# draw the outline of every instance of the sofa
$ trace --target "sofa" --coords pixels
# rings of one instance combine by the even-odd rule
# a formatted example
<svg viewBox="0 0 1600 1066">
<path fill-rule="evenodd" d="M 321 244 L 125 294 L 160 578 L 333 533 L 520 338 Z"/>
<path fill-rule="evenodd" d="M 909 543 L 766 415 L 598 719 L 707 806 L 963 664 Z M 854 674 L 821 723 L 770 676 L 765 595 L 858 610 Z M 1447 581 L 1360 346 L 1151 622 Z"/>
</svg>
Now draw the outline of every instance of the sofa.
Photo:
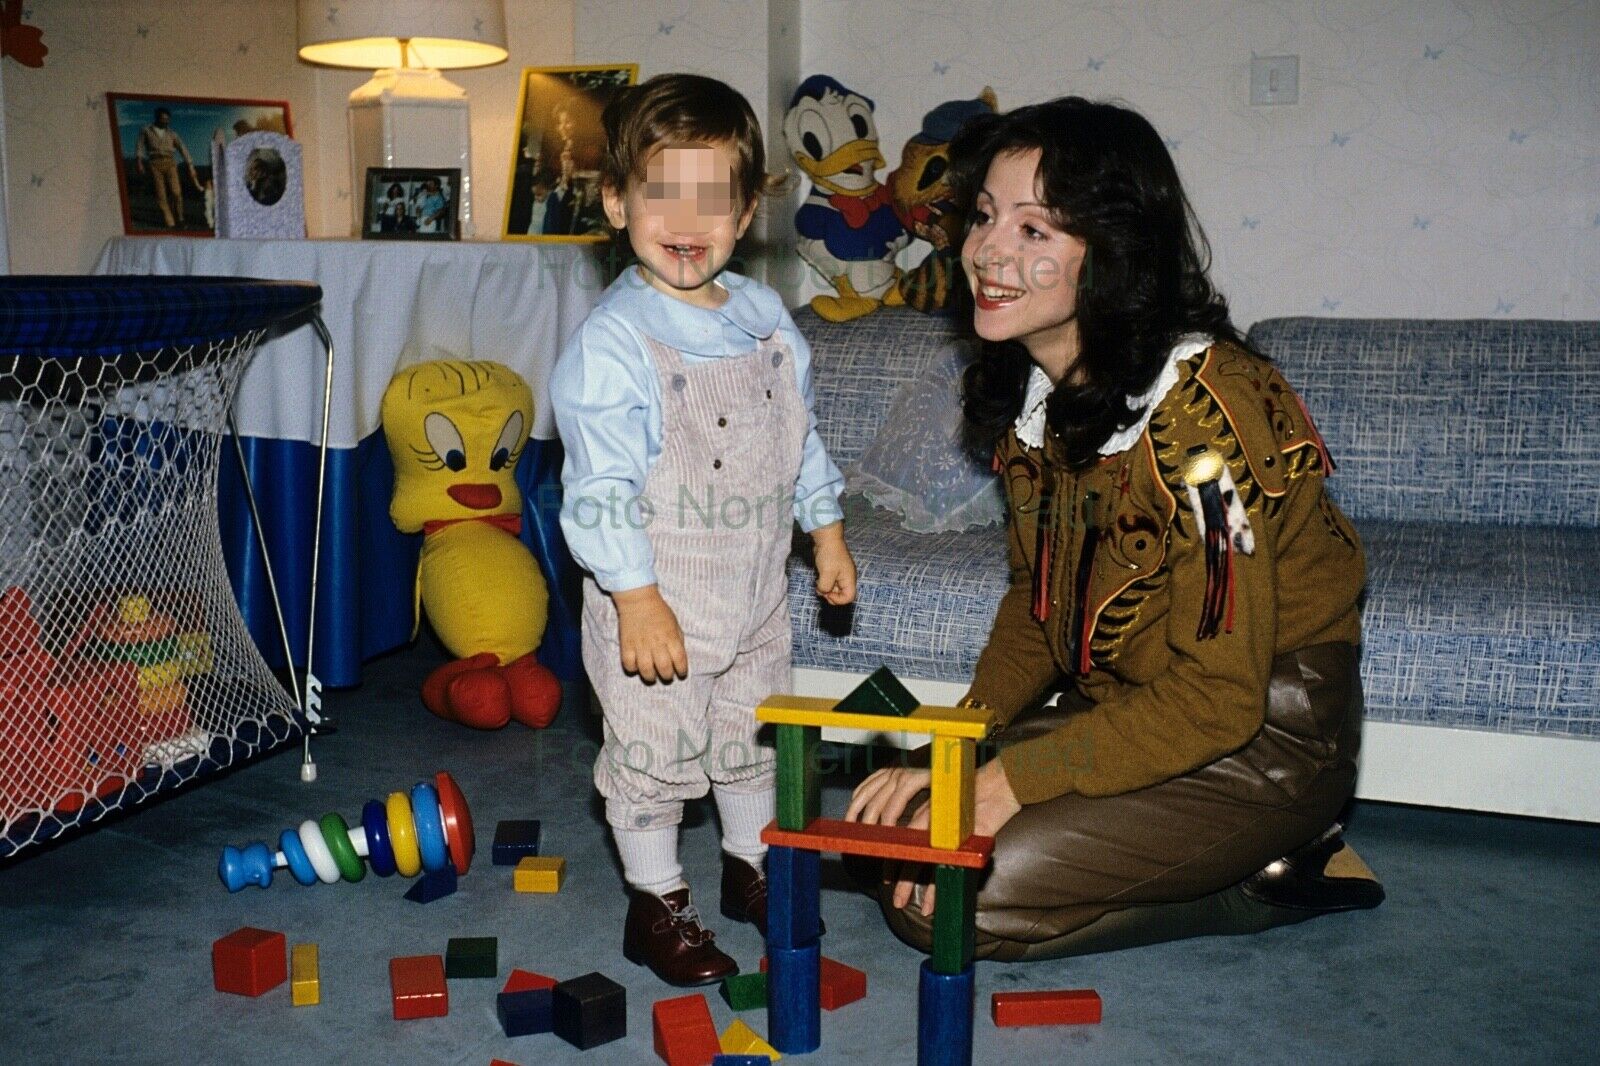
<svg viewBox="0 0 1600 1066">
<path fill-rule="evenodd" d="M 1370 799 L 1600 822 L 1600 322 L 1283 319 L 1261 320 L 1250 332 L 1251 343 L 1278 363 L 1311 410 L 1337 466 L 1329 490 L 1359 529 L 1368 557 L 1362 665 L 1367 707 L 1358 795 Z M 838 697 L 878 666 L 888 665 L 924 703 L 951 703 L 964 693 L 1006 583 L 1004 531 L 999 525 L 926 535 L 904 530 L 897 513 L 846 498 L 847 536 L 861 573 L 856 605 L 840 610 L 819 603 L 808 566 L 790 568 L 796 692 Z M 848 470 L 880 432 L 898 387 L 920 375 L 959 332 L 953 319 L 889 309 L 843 324 L 826 323 L 804 308 L 794 315 L 811 348 L 819 430 L 839 467 Z"/>
</svg>

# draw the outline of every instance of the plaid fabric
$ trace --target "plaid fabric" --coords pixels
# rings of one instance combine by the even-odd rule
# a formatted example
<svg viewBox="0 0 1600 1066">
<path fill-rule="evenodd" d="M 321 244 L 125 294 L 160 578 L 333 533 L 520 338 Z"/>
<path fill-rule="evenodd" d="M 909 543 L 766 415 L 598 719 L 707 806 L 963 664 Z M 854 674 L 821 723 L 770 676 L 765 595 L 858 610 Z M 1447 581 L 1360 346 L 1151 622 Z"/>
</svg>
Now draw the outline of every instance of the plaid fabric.
<svg viewBox="0 0 1600 1066">
<path fill-rule="evenodd" d="M 0 355 L 57 358 L 109 356 L 214 342 L 250 333 L 315 306 L 321 300 L 321 287 L 310 283 L 220 277 L 94 276 L 17 276 L 0 278 Z"/>
</svg>

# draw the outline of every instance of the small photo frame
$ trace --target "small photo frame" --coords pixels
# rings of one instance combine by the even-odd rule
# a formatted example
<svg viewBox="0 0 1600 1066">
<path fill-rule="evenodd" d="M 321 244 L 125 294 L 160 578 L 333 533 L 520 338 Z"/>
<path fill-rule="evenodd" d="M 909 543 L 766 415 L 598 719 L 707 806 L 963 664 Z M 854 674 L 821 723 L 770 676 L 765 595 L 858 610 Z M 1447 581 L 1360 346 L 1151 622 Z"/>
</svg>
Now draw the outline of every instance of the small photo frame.
<svg viewBox="0 0 1600 1066">
<path fill-rule="evenodd" d="M 368 168 L 365 173 L 365 196 L 361 237 L 365 239 L 431 240 L 458 240 L 460 236 L 460 168 Z"/>
<path fill-rule="evenodd" d="M 126 235 L 177 235 L 194 237 L 215 235 L 215 190 L 211 151 L 214 141 L 225 145 L 244 135 L 260 132 L 294 135 L 287 101 L 198 97 L 110 92 L 106 94 L 124 228 Z"/>
<path fill-rule="evenodd" d="M 638 64 L 599 65 L 528 68 L 522 71 L 515 146 L 511 165 L 503 239 L 517 241 L 596 242 L 609 240 L 600 194 L 600 167 L 606 144 L 601 115 L 614 94 L 637 81 Z"/>
</svg>

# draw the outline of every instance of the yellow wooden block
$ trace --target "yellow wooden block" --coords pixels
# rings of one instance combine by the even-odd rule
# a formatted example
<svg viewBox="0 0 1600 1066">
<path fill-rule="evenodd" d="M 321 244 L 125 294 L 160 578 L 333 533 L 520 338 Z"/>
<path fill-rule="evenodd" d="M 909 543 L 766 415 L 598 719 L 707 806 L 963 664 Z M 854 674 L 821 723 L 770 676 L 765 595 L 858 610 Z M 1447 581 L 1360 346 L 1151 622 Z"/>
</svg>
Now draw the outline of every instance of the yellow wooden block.
<svg viewBox="0 0 1600 1066">
<path fill-rule="evenodd" d="M 723 1054 L 765 1055 L 774 1061 L 783 1058 L 781 1054 L 763 1039 L 742 1020 L 736 1019 L 720 1034 L 719 1042 L 720 1048 Z"/>
<path fill-rule="evenodd" d="M 996 712 L 986 709 L 921 706 L 904 717 L 834 711 L 835 700 L 774 693 L 758 706 L 756 714 L 759 721 L 780 724 L 868 730 L 879 732 L 897 732 L 966 738 L 976 740 L 984 739 L 995 724 Z"/>
<path fill-rule="evenodd" d="M 294 1007 L 320 1004 L 319 946 L 313 943 L 294 944 L 291 954 L 291 982 L 292 1000 Z"/>
<path fill-rule="evenodd" d="M 559 891 L 564 880 L 566 864 L 564 858 L 552 856 L 528 856 L 519 861 L 514 872 L 514 887 L 517 892 L 554 893 Z"/>
<path fill-rule="evenodd" d="M 931 804 L 930 847 L 954 850 L 974 832 L 974 811 L 975 743 L 970 739 L 935 736 L 931 743 Z"/>
</svg>

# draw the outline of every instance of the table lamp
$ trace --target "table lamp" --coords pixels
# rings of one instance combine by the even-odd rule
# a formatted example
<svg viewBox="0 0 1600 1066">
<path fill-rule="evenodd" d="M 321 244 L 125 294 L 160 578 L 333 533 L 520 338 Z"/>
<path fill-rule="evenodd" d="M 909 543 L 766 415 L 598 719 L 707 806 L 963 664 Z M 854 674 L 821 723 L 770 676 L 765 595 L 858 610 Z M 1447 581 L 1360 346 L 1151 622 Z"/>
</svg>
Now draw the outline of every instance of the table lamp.
<svg viewBox="0 0 1600 1066">
<path fill-rule="evenodd" d="M 348 111 L 353 221 L 358 234 L 363 216 L 366 168 L 460 168 L 460 218 L 462 235 L 472 235 L 470 134 L 467 92 L 440 75 L 441 70 L 488 66 L 508 59 L 503 0 L 297 0 L 299 57 L 319 65 L 376 70 L 373 78 L 350 94 Z"/>
</svg>

